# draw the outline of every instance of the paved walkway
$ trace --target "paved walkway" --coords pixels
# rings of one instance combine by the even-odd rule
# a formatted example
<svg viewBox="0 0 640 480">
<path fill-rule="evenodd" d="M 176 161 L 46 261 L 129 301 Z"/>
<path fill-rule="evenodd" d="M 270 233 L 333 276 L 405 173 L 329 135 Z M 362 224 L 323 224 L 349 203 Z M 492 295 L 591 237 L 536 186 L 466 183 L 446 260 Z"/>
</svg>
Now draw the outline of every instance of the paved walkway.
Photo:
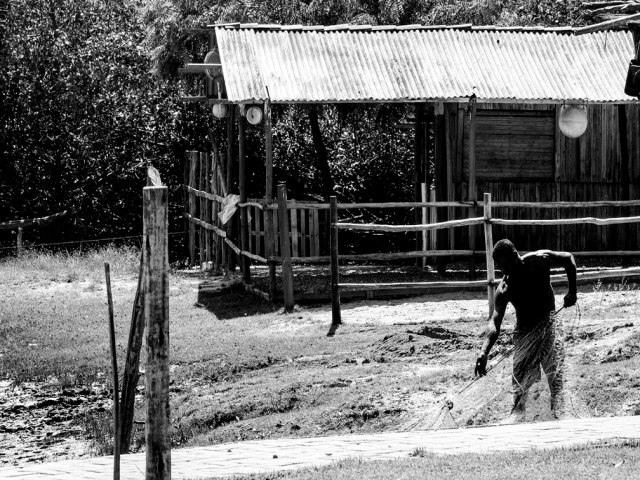
<svg viewBox="0 0 640 480">
<path fill-rule="evenodd" d="M 358 457 L 370 460 L 378 459 L 405 458 L 417 448 L 441 454 L 451 454 L 473 452 L 480 453 L 537 448 L 555 448 L 621 438 L 640 439 L 640 416 L 626 416 L 567 420 L 552 422 L 431 431 L 394 432 L 362 435 L 358 434 L 325 437 L 260 440 L 172 450 L 172 475 L 173 479 L 229 476 L 328 464 L 337 460 L 353 457 Z M 81 479 L 92 480 L 112 478 L 113 457 L 98 457 L 30 465 L 24 468 L 10 469 L 0 468 L 0 477 L 4 480 L 23 479 Z M 121 479 L 144 479 L 145 454 L 134 454 L 121 456 Z"/>
</svg>

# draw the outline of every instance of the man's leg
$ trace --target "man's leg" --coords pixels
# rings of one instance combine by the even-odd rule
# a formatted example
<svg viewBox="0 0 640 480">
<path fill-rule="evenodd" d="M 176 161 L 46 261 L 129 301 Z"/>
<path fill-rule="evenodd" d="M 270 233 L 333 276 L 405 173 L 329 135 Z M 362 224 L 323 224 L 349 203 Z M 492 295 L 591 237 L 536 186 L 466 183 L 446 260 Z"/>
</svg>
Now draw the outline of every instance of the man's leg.
<svg viewBox="0 0 640 480">
<path fill-rule="evenodd" d="M 514 332 L 514 353 L 512 383 L 513 387 L 514 403 L 512 411 L 515 421 L 524 421 L 526 410 L 526 402 L 529 389 L 536 382 L 540 380 L 540 373 L 539 358 L 538 354 L 539 344 L 535 337 L 536 331 L 525 334 Z"/>
<path fill-rule="evenodd" d="M 565 416 L 564 385 L 565 353 L 564 344 L 564 337 L 562 334 L 562 329 L 553 320 L 543 340 L 544 344 L 544 354 L 541 359 L 542 367 L 547 377 L 550 390 L 550 407 L 555 417 L 558 418 Z"/>
</svg>

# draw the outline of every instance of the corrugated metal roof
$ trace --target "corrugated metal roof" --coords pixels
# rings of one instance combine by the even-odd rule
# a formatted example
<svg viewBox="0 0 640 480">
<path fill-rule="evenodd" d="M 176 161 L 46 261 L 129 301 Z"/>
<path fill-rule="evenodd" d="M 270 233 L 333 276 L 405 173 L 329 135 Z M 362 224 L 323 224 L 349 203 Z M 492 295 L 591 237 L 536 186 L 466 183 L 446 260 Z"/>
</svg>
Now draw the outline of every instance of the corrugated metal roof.
<svg viewBox="0 0 640 480">
<path fill-rule="evenodd" d="M 628 64 L 634 54 L 632 33 L 624 31 L 608 31 L 577 35 L 571 30 L 475 28 L 437 28 L 416 26 L 388 28 L 362 26 L 312 27 L 283 27 L 247 25 L 214 26 L 229 100 L 235 102 L 263 101 L 270 98 L 272 102 L 357 102 L 435 100 L 445 101 L 468 97 L 475 93 L 479 101 L 563 101 L 616 102 L 633 100 L 623 93 Z"/>
</svg>

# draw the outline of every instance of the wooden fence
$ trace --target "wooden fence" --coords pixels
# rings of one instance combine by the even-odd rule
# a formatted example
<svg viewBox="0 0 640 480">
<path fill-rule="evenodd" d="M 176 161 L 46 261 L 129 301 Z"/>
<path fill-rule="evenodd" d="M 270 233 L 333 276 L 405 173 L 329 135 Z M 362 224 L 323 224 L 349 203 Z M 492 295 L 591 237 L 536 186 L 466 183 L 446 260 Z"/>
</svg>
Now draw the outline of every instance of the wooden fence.
<svg viewBox="0 0 640 480">
<path fill-rule="evenodd" d="M 38 218 L 14 220 L 2 222 L 0 222 L 0 231 L 15 230 L 16 232 L 16 252 L 18 256 L 23 252 L 23 239 L 24 229 L 38 226 L 42 226 L 50 224 L 66 216 L 67 212 L 66 210 L 62 212 Z"/>
<path fill-rule="evenodd" d="M 482 287 L 486 285 L 489 304 L 489 315 L 493 313 L 496 282 L 492 255 L 493 225 L 528 226 L 556 226 L 592 224 L 601 226 L 621 224 L 640 223 L 640 216 L 609 218 L 584 217 L 580 218 L 536 219 L 501 219 L 492 217 L 492 207 L 555 209 L 595 207 L 627 207 L 640 205 L 640 200 L 627 201 L 575 202 L 497 202 L 492 204 L 490 193 L 485 193 L 482 205 L 483 215 L 457 220 L 414 225 L 392 225 L 345 223 L 339 223 L 338 209 L 348 207 L 338 204 L 335 197 L 330 198 L 330 244 L 332 319 L 332 325 L 329 334 L 333 334 L 341 322 L 340 299 L 340 288 L 365 288 L 369 290 L 383 289 L 397 289 L 408 290 L 427 287 L 432 288 Z M 339 283 L 339 261 L 345 259 L 338 254 L 338 238 L 339 230 L 356 230 L 386 232 L 422 232 L 476 226 L 483 226 L 485 245 L 484 251 L 487 267 L 487 280 L 396 283 Z M 472 255 L 477 252 L 466 250 L 423 250 L 419 251 L 357 255 L 348 255 L 349 260 L 388 260 L 402 258 L 414 258 L 435 256 Z M 409 203 L 397 203 L 358 205 L 351 204 L 350 208 L 442 207 L 452 207 L 476 209 L 478 205 L 474 202 L 447 202 Z M 640 276 L 640 267 L 605 271 L 578 273 L 578 280 L 587 280 L 610 277 Z M 619 256 L 640 255 L 640 250 L 628 251 L 588 251 L 574 252 L 574 256 Z M 564 281 L 564 275 L 551 275 L 552 282 Z"/>
<path fill-rule="evenodd" d="M 219 217 L 228 201 L 224 169 L 216 154 L 190 152 L 185 163 L 184 203 L 185 209 L 183 215 L 187 222 L 189 259 L 192 266 L 197 264 L 204 268 L 209 265 L 214 269 L 233 267 L 237 262 L 243 270 L 251 268 L 241 259 L 246 258 L 260 264 L 268 264 L 272 272 L 277 264 L 282 264 L 287 258 L 290 263 L 301 263 L 320 256 L 321 248 L 320 214 L 317 203 L 286 200 L 286 190 L 280 191 L 277 203 L 268 203 L 263 199 L 251 199 L 235 204 L 240 212 L 246 211 L 246 222 L 239 222 L 235 213 L 225 225 Z M 269 293 L 253 291 L 272 300 L 275 292 L 275 274 L 269 274 Z M 284 223 L 279 213 L 282 209 L 279 205 L 283 199 L 287 215 Z M 283 273 L 283 283 L 292 284 L 292 274 Z M 290 298 L 285 294 L 285 303 L 289 308 L 293 306 L 292 293 Z M 249 271 L 242 271 L 245 282 L 250 283 Z M 287 233 L 286 239 L 289 246 L 283 249 L 285 239 L 283 232 Z M 246 228 L 246 236 L 242 234 L 242 228 Z M 291 278 L 284 279 L 288 274 Z"/>
</svg>

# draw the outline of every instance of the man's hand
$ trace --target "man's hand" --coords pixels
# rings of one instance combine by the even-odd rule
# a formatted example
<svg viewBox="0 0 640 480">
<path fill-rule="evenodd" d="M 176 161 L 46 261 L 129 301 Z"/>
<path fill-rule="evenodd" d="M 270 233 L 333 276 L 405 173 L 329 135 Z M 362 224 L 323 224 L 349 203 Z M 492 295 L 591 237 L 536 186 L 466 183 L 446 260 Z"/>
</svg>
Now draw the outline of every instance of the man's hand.
<svg viewBox="0 0 640 480">
<path fill-rule="evenodd" d="M 576 304 L 577 300 L 577 296 L 576 293 L 568 293 L 564 298 L 564 307 L 570 307 Z"/>
<path fill-rule="evenodd" d="M 487 365 L 487 358 L 485 354 L 481 354 L 477 359 L 476 361 L 475 370 L 475 375 L 481 377 L 486 375 L 487 373 L 486 367 Z"/>
</svg>

